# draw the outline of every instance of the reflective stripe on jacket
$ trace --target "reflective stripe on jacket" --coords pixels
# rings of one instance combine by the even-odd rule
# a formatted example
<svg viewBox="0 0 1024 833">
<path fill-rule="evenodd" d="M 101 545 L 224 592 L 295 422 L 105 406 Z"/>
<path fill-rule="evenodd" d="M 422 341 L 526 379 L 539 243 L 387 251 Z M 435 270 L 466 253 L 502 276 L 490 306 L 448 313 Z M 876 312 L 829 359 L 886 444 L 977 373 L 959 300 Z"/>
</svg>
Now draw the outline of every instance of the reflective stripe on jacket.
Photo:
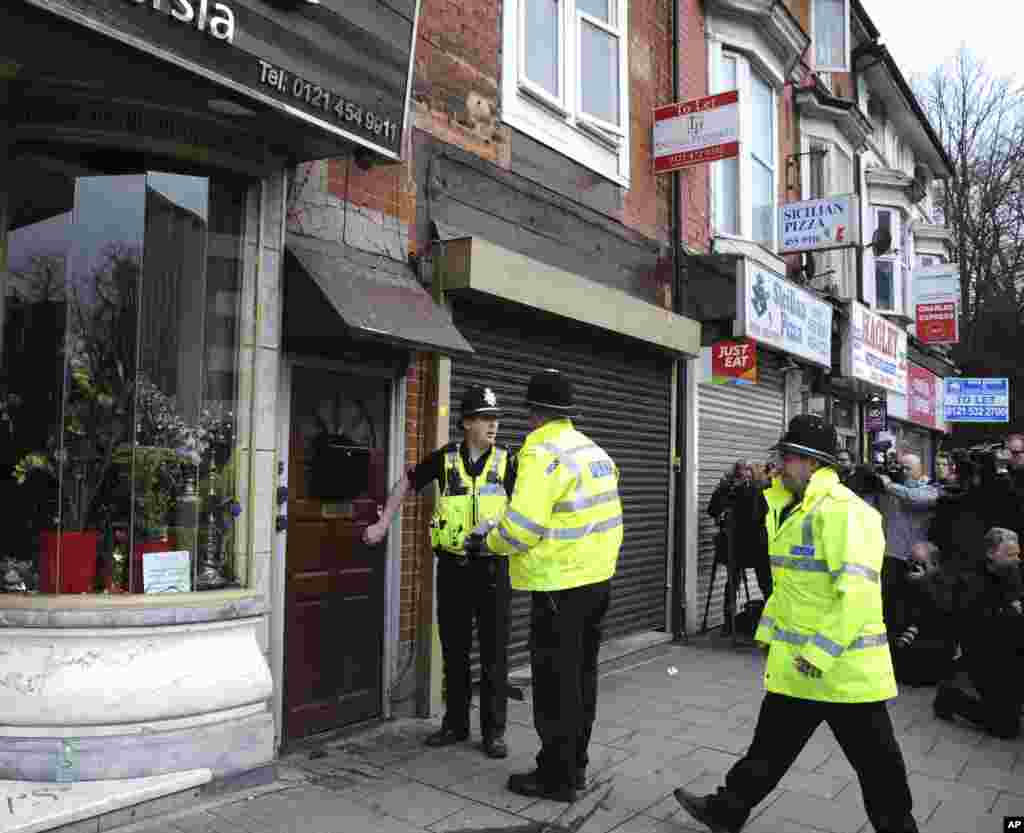
<svg viewBox="0 0 1024 833">
<path fill-rule="evenodd" d="M 754 639 L 771 646 L 765 669 L 766 690 L 798 698 L 838 702 L 872 702 L 890 699 L 898 694 L 883 619 L 880 577 L 885 545 L 880 514 L 839 483 L 838 475 L 831 469 L 820 469 L 813 474 L 801 503 L 780 523 L 783 509 L 794 499 L 777 478 L 765 493 L 769 508 L 766 520 L 774 588 L 759 623 Z M 795 670 L 795 660 L 799 655 L 823 672 L 818 679 L 809 677 Z"/>
<path fill-rule="evenodd" d="M 481 477 L 472 478 L 465 468 L 460 444 L 444 454 L 444 473 L 440 495 L 431 524 L 432 547 L 463 556 L 465 538 L 481 522 L 498 518 L 507 506 L 508 498 L 504 485 L 508 459 L 507 449 L 496 446 L 492 447 L 491 458 Z"/>
<path fill-rule="evenodd" d="M 554 591 L 605 581 L 614 574 L 623 538 L 622 507 L 618 492 L 619 472 L 611 458 L 598 446 L 574 428 L 570 419 L 560 419 L 549 422 L 529 434 L 517 456 L 518 474 L 511 501 L 499 524 L 487 534 L 486 545 L 491 552 L 509 557 L 511 585 L 515 589 L 535 591 Z"/>
</svg>

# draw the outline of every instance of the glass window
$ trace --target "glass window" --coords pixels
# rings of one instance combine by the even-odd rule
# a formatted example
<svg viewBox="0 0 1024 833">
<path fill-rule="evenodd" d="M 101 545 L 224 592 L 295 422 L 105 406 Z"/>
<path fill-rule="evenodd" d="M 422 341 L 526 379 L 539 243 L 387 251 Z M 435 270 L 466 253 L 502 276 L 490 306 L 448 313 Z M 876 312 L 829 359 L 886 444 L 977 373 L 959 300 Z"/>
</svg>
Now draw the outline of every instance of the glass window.
<svg viewBox="0 0 1024 833">
<path fill-rule="evenodd" d="M 814 0 L 814 24 L 815 58 L 816 69 L 823 70 L 848 71 L 848 49 L 846 40 L 848 15 L 847 0 Z"/>
<path fill-rule="evenodd" d="M 17 167 L 23 174 L 10 185 L 11 220 L 7 235 L 9 272 L 4 280 L 3 349 L 0 366 L 6 404 L 5 474 L 0 482 L 9 510 L 5 527 L 12 563 L 2 579 L 6 588 L 28 593 L 177 592 L 225 587 L 236 583 L 237 452 L 234 446 L 238 347 L 238 302 L 241 294 L 242 226 L 245 186 L 165 173 L 105 176 L 46 159 L 23 159 Z"/>
<path fill-rule="evenodd" d="M 896 296 L 895 290 L 894 265 L 891 261 L 879 260 L 875 263 L 876 303 L 877 309 L 889 311 L 893 310 Z"/>
<path fill-rule="evenodd" d="M 752 191 L 752 239 L 774 250 L 775 166 L 774 96 L 771 86 L 755 74 L 751 72 L 751 86 L 752 114 L 751 123 Z"/>
<path fill-rule="evenodd" d="M 561 10 L 559 0 L 523 0 L 525 8 L 525 18 L 523 44 L 524 56 L 524 72 L 527 79 L 540 87 L 554 98 L 560 99 L 562 95 L 559 70 L 562 60 L 562 56 L 560 14 Z"/>
<path fill-rule="evenodd" d="M 619 40 L 617 36 L 581 17 L 580 24 L 581 28 L 580 43 L 581 109 L 583 113 L 609 124 L 618 126 L 621 121 L 619 102 Z"/>
<path fill-rule="evenodd" d="M 716 193 L 716 218 L 718 230 L 722 233 L 740 235 L 739 206 L 740 201 L 739 158 L 732 158 L 713 163 L 717 166 Z M 723 92 L 738 89 L 738 78 L 737 59 L 734 55 L 723 54 L 720 64 L 717 92 Z"/>
</svg>

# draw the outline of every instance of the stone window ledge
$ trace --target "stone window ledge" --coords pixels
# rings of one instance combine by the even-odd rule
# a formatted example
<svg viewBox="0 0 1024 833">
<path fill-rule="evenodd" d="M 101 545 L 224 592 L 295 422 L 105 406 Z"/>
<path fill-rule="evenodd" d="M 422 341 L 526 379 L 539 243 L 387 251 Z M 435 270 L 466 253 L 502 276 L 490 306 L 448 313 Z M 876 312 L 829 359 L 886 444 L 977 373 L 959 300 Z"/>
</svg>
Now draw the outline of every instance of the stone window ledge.
<svg viewBox="0 0 1024 833">
<path fill-rule="evenodd" d="M 264 595 L 252 590 L 231 589 L 175 595 L 116 594 L 46 595 L 0 594 L 0 627 L 39 628 L 96 628 L 145 627 L 202 623 L 262 616 L 268 611 Z"/>
</svg>

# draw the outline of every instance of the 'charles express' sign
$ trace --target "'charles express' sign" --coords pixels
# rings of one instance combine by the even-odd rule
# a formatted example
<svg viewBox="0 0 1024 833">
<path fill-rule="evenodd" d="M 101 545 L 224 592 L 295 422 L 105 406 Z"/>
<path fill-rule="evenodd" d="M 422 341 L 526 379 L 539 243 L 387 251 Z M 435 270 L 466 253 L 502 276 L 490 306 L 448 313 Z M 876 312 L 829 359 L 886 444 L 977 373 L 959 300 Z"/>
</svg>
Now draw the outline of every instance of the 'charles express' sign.
<svg viewBox="0 0 1024 833">
<path fill-rule="evenodd" d="M 358 3 L 336 0 L 280 8 L 254 0 L 25 0 L 30 3 L 154 55 L 307 122 L 393 158 L 399 157 L 407 107 L 418 0 L 366 0 Z"/>
</svg>

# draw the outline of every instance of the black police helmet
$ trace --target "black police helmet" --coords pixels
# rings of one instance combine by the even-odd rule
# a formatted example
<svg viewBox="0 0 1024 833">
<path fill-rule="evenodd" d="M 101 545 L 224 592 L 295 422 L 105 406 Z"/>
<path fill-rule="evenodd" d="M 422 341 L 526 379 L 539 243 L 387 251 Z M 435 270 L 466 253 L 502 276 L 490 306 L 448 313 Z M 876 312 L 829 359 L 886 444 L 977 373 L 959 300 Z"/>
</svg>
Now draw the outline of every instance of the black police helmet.
<svg viewBox="0 0 1024 833">
<path fill-rule="evenodd" d="M 490 387 L 474 386 L 466 390 L 462 399 L 460 416 L 464 418 L 479 415 L 485 415 L 498 417 L 502 414 L 497 402 L 497 398 Z"/>
<path fill-rule="evenodd" d="M 834 427 L 818 416 L 805 414 L 795 416 L 790 422 L 787 431 L 778 444 L 772 448 L 784 454 L 788 453 L 812 458 L 831 466 L 838 465 L 837 454 L 838 438 Z"/>
<path fill-rule="evenodd" d="M 556 370 L 549 369 L 535 374 L 530 380 L 527 390 L 526 399 L 527 405 L 553 412 L 568 413 L 574 409 L 574 393 L 571 381 Z"/>
</svg>

